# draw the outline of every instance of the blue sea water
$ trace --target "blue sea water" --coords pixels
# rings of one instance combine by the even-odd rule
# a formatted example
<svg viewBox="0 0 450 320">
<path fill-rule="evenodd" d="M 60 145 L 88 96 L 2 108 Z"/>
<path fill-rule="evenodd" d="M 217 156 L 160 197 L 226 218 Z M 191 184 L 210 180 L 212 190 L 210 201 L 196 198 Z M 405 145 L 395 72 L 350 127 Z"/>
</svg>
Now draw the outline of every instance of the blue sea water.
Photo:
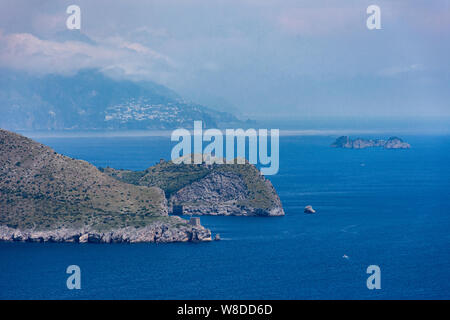
<svg viewBox="0 0 450 320">
<path fill-rule="evenodd" d="M 239 217 L 201 217 L 202 224 L 221 235 L 223 240 L 209 243 L 139 244 L 68 244 L 0 243 L 0 299 L 278 299 L 450 299 L 450 136 L 404 137 L 413 147 L 409 150 L 385 150 L 379 149 L 347 150 L 330 148 L 333 137 L 315 137 L 294 136 L 280 138 L 280 172 L 270 177 L 282 200 L 286 216 L 269 218 Z M 172 145 L 167 137 L 110 137 L 106 138 L 42 138 L 38 140 L 69 156 L 86 160 L 97 166 L 142 170 L 163 158 L 169 159 Z M 81 290 L 67 290 L 65 269 L 73 263 L 81 267 Z M 368 265 L 378 265 L 381 269 L 381 290 L 367 290 Z M 318 212 L 314 215 L 305 215 L 302 208 L 311 204 Z"/>
</svg>

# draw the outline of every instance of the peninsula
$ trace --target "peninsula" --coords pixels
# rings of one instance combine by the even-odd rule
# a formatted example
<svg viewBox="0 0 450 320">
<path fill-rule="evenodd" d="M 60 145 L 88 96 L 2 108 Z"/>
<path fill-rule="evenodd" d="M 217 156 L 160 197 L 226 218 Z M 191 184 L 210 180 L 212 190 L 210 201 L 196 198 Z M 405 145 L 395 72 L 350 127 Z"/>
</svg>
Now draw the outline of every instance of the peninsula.
<svg viewBox="0 0 450 320">
<path fill-rule="evenodd" d="M 99 169 L 85 161 L 73 159 L 57 153 L 53 149 L 18 134 L 0 129 L 0 241 L 117 243 L 152 242 L 195 242 L 212 240 L 211 231 L 200 225 L 198 219 L 189 222 L 177 215 L 229 215 L 252 216 L 274 216 L 285 215 L 280 200 L 271 183 L 252 164 L 177 164 L 163 160 L 144 171 L 117 170 L 112 168 Z"/>
<path fill-rule="evenodd" d="M 70 242 L 166 242 L 211 241 L 211 231 L 202 226 L 189 224 L 186 220 L 168 215 L 168 206 L 162 190 L 157 187 L 136 186 L 119 181 L 99 171 L 96 167 L 82 160 L 76 160 L 57 153 L 50 148 L 20 135 L 0 129 L 0 241 Z"/>
<path fill-rule="evenodd" d="M 270 181 L 264 177 L 258 169 L 247 161 L 239 165 L 235 159 L 235 164 L 209 164 L 205 162 L 198 164 L 178 164 L 161 159 L 159 163 L 142 171 L 117 170 L 111 168 L 99 169 L 103 172 L 120 181 L 140 186 L 158 187 L 163 190 L 167 199 L 170 213 L 174 214 L 195 215 L 223 215 L 246 216 L 281 216 L 285 214 L 279 197 Z"/>
</svg>

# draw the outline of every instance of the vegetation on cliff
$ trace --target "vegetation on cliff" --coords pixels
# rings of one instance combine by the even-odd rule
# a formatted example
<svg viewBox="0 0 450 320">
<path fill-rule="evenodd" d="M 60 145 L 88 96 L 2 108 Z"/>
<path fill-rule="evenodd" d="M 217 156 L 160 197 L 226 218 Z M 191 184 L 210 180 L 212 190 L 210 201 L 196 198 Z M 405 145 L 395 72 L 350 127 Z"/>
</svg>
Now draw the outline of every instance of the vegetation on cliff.
<svg viewBox="0 0 450 320">
<path fill-rule="evenodd" d="M 183 212 L 189 214 L 222 214 L 245 215 L 280 215 L 284 214 L 278 195 L 269 180 L 265 179 L 254 165 L 248 163 L 242 164 L 176 164 L 171 161 L 161 161 L 161 162 L 143 171 L 118 170 L 110 168 L 99 169 L 105 173 L 123 182 L 143 186 L 155 186 L 164 190 L 170 206 L 180 205 L 191 209 Z"/>
<path fill-rule="evenodd" d="M 107 168 L 100 170 L 85 161 L 73 159 L 57 153 L 52 149 L 23 136 L 0 129 L 0 241 L 77 242 L 164 242 L 187 241 L 211 241 L 211 232 L 203 227 L 190 224 L 179 217 L 169 216 L 169 211 L 181 206 L 184 214 L 243 215 L 259 215 L 268 216 L 284 214 L 279 198 L 270 181 L 265 179 L 256 167 L 250 164 L 176 164 L 164 161 L 146 170 L 137 172 Z"/>
<path fill-rule="evenodd" d="M 0 224 L 17 229 L 45 230 L 57 228 L 74 228 L 91 227 L 95 229 L 102 230 L 131 226 L 142 227 L 157 221 L 169 221 L 166 200 L 163 193 L 159 188 L 135 186 L 121 182 L 102 173 L 95 167 L 84 161 L 72 159 L 57 153 L 50 148 L 20 135 L 0 129 Z"/>
</svg>

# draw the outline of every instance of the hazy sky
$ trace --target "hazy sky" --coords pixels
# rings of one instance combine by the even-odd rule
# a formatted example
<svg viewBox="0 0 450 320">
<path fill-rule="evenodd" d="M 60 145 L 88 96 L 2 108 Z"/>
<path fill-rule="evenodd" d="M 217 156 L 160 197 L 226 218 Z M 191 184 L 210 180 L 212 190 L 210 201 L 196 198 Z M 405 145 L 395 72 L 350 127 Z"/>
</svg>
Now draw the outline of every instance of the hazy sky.
<svg viewBox="0 0 450 320">
<path fill-rule="evenodd" d="M 186 98 L 208 105 L 219 106 L 258 119 L 273 118 L 300 119 L 317 116 L 326 117 L 345 117 L 358 115 L 366 117 L 399 117 L 450 116 L 450 1 L 390 0 L 386 1 L 344 0 L 327 1 L 209 0 L 112 1 L 108 0 L 34 1 L 0 0 L 0 66 L 42 73 L 69 73 L 85 67 L 97 67 L 111 73 L 132 79 L 150 79 L 173 88 Z M 66 7 L 72 3 L 81 7 L 81 32 L 86 38 L 66 29 Z M 381 30 L 368 30 L 366 26 L 367 6 L 375 4 L 381 8 Z"/>
</svg>

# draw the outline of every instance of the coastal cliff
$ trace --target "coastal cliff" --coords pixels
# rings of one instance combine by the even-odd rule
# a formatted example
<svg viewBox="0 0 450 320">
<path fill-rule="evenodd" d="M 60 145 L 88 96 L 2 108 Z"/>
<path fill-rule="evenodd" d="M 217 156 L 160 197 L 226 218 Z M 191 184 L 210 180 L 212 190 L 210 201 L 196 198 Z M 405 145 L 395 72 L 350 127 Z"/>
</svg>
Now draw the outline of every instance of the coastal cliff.
<svg viewBox="0 0 450 320">
<path fill-rule="evenodd" d="M 136 186 L 119 181 L 103 173 L 87 162 L 70 158 L 59 154 L 50 148 L 20 135 L 0 129 L 0 240 L 7 241 L 103 242 L 165 242 L 188 241 L 211 241 L 211 231 L 200 226 L 191 226 L 184 219 L 169 216 L 167 201 L 162 190 L 158 187 Z"/>
<path fill-rule="evenodd" d="M 67 228 L 48 230 L 21 230 L 10 228 L 6 226 L 0 226 L 0 241 L 42 242 L 63 242 L 86 243 L 128 243 L 151 242 L 159 243 L 180 242 L 191 242 L 212 241 L 211 232 L 207 229 L 201 226 L 192 226 L 186 223 L 186 221 L 178 217 L 171 217 L 171 221 L 165 222 L 159 221 L 140 228 L 130 227 L 126 227 L 115 229 L 108 231 L 101 231 L 86 227 L 81 229 Z"/>
<path fill-rule="evenodd" d="M 169 212 L 174 214 L 197 215 L 224 215 L 247 216 L 280 216 L 285 214 L 279 197 L 270 181 L 265 178 L 255 166 L 247 162 L 243 164 L 205 164 L 176 164 L 171 161 L 162 161 L 144 171 L 137 171 L 117 170 L 110 168 L 100 169 L 104 172 L 121 181 L 142 186 L 157 186 L 164 190 L 169 206 Z"/>
<path fill-rule="evenodd" d="M 342 136 L 337 138 L 335 142 L 330 146 L 333 147 L 338 148 L 357 149 L 361 149 L 373 147 L 380 147 L 386 149 L 409 149 L 411 146 L 398 137 L 391 137 L 387 140 L 377 139 L 366 139 L 358 138 L 354 140 L 351 139 L 347 136 Z"/>
</svg>

